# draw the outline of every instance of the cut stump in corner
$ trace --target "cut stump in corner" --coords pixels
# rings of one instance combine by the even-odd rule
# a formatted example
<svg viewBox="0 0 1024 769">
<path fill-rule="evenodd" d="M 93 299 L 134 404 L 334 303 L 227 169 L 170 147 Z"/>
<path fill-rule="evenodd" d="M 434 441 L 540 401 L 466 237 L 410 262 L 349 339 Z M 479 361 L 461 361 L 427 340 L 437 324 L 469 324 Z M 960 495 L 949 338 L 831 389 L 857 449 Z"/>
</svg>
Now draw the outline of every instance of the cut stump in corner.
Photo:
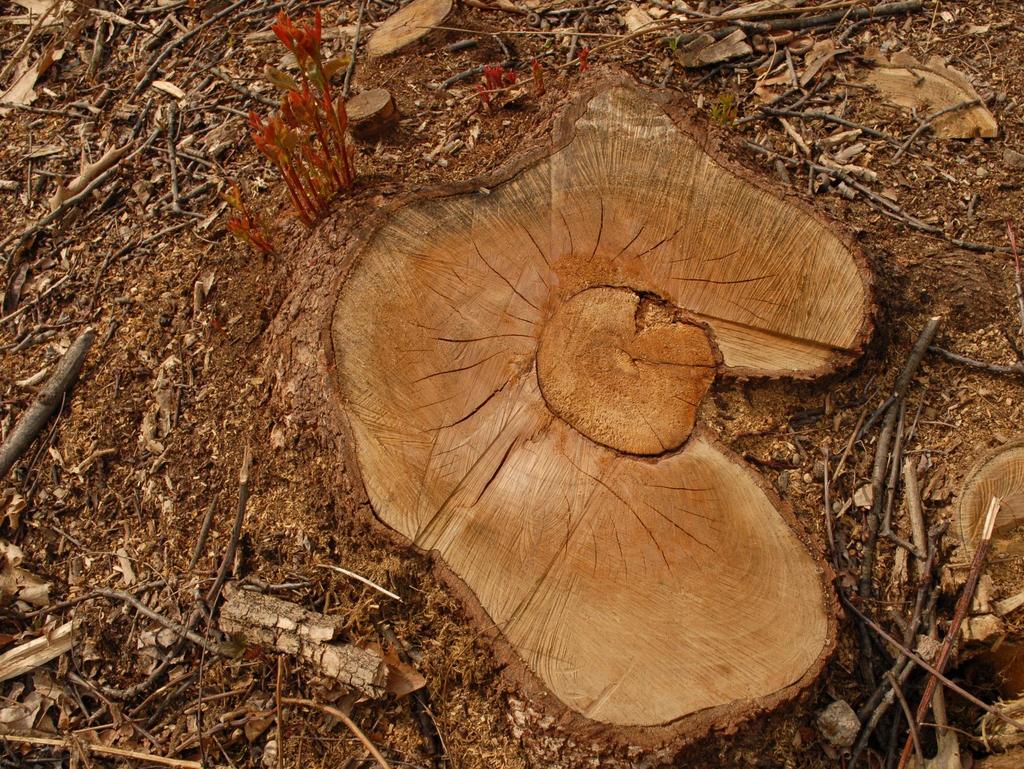
<svg viewBox="0 0 1024 769">
<path fill-rule="evenodd" d="M 957 526 L 961 540 L 968 553 L 973 553 L 979 541 L 987 510 L 992 497 L 998 497 L 1000 502 L 999 514 L 993 536 L 993 548 L 999 554 L 1024 555 L 1024 538 L 1013 532 L 1024 523 L 1024 439 L 1018 439 L 986 454 L 967 474 L 957 510 Z"/>
<path fill-rule="evenodd" d="M 724 162 L 676 108 L 633 84 L 618 80 L 594 88 L 567 107 L 547 146 L 482 179 L 421 195 L 381 216 L 355 247 L 330 323 L 328 365 L 367 496 L 378 519 L 421 549 L 434 552 L 507 663 L 533 711 L 573 742 L 671 751 L 714 727 L 727 727 L 791 699 L 819 675 L 835 642 L 835 603 L 827 565 L 799 530 L 790 509 L 749 466 L 723 446 L 698 417 L 704 397 L 719 374 L 810 378 L 854 360 L 871 331 L 870 273 L 852 241 L 800 202 L 782 197 Z"/>
<path fill-rule="evenodd" d="M 453 7 L 452 0 L 414 0 L 390 16 L 374 30 L 367 42 L 367 52 L 370 57 L 380 57 L 395 53 L 425 37 L 433 32 L 435 27 L 442 24 L 451 12 Z"/>
</svg>

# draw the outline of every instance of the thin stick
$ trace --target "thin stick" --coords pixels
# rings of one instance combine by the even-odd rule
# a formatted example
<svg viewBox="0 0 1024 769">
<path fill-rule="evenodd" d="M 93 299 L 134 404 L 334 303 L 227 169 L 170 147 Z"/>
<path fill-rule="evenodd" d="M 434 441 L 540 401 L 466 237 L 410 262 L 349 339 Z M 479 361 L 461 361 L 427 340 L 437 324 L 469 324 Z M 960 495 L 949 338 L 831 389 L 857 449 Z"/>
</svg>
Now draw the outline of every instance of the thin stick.
<svg viewBox="0 0 1024 769">
<path fill-rule="evenodd" d="M 952 691 L 1002 722 L 1012 726 L 1024 733 L 1024 722 L 1019 721 L 1012 718 L 999 709 L 985 702 L 961 687 L 899 641 L 847 600 L 844 600 L 844 606 L 857 616 L 871 629 L 898 651 L 934 677 Z"/>
<path fill-rule="evenodd" d="M 9 733 L 0 733 L 0 739 L 11 742 L 59 747 L 70 750 L 79 745 L 84 746 L 88 751 L 96 754 L 137 760 L 182 769 L 204 769 L 200 762 L 182 759 L 178 759 L 107 746 L 100 744 L 78 740 L 72 743 L 69 738 L 53 738 L 30 735 L 21 735 Z"/>
<path fill-rule="evenodd" d="M 391 769 L 390 765 L 380 752 L 350 717 L 340 710 L 334 707 L 320 703 L 310 699 L 304 699 L 287 697 L 282 699 L 283 703 L 313 708 L 340 720 L 367 749 L 382 769 Z"/>
<path fill-rule="evenodd" d="M 277 660 L 276 682 L 275 689 L 276 726 L 275 735 L 277 747 L 277 769 L 283 769 L 283 754 L 284 750 L 283 746 L 282 733 L 283 729 L 282 724 L 282 701 L 281 692 L 283 668 L 284 659 L 282 655 L 278 655 Z"/>
<path fill-rule="evenodd" d="M 0 250 L 5 249 L 11 242 L 18 241 L 13 250 L 16 253 L 30 238 L 43 229 L 62 217 L 71 209 L 83 201 L 91 197 L 91 193 L 104 183 L 128 161 L 150 146 L 155 139 L 162 133 L 162 129 L 156 128 L 141 145 L 94 179 L 77 194 L 63 201 L 57 209 L 32 223 L 19 232 L 13 231 L 0 242 Z M 4 267 L 10 259 L 9 255 L 4 262 Z"/>
<path fill-rule="evenodd" d="M 10 73 L 21 59 L 21 56 L 27 48 L 42 25 L 49 17 L 53 11 L 63 4 L 59 0 L 53 0 L 47 8 L 36 20 L 31 27 L 22 42 L 10 57 L 7 63 L 0 72 L 0 86 L 4 83 Z"/>
<path fill-rule="evenodd" d="M 926 533 L 918 481 L 912 458 L 906 458 L 903 465 L 903 471 L 905 494 L 911 526 L 911 534 L 913 543 L 919 551 L 924 552 L 926 547 Z M 923 582 L 927 575 L 925 571 L 927 567 L 924 561 L 918 558 L 916 566 L 918 581 Z"/>
<path fill-rule="evenodd" d="M 224 583 L 232 566 L 240 537 L 249 494 L 249 475 L 252 459 L 251 449 L 247 444 L 244 450 L 242 464 L 239 473 L 239 498 L 236 515 L 229 541 L 220 565 L 216 579 L 206 597 L 206 602 L 211 613 L 215 607 Z"/>
<path fill-rule="evenodd" d="M 66 352 L 54 369 L 47 382 L 33 403 L 23 414 L 4 443 L 0 447 L 0 479 L 4 478 L 12 467 L 30 446 L 62 401 L 65 395 L 79 375 L 87 354 L 95 339 L 95 331 L 90 327 L 81 334 Z"/>
<path fill-rule="evenodd" d="M 918 727 L 915 723 L 914 715 L 898 681 L 891 671 L 887 671 L 885 675 L 889 681 L 891 689 L 899 703 L 909 725 L 910 732 L 918 762 L 918 766 L 924 767 L 925 763 L 923 754 L 920 743 Z"/>
<path fill-rule="evenodd" d="M 967 580 L 955 609 L 953 617 L 935 664 L 938 673 L 933 673 L 927 683 L 916 713 L 916 723 L 921 723 L 925 718 L 938 682 L 936 675 L 944 671 L 959 633 L 960 627 L 968 611 L 975 592 L 984 560 L 990 545 L 996 518 L 1000 510 L 1001 500 L 997 497 L 993 497 L 987 511 L 981 540 L 974 554 Z M 911 741 L 908 736 L 897 769 L 905 769 L 910 757 Z"/>
<path fill-rule="evenodd" d="M 350 61 L 347 67 L 343 83 L 342 97 L 346 99 L 349 97 L 351 80 L 356 64 L 357 49 L 359 44 L 361 30 L 363 18 L 366 6 L 366 0 L 362 0 L 360 4 L 353 39 L 350 57 Z"/>
<path fill-rule="evenodd" d="M 216 496 L 208 510 L 204 518 L 191 559 L 189 564 L 188 571 L 192 571 L 196 566 L 203 553 L 214 516 L 216 508 Z"/>
<path fill-rule="evenodd" d="M 988 372 L 1003 375 L 1024 376 L 1024 362 L 1020 361 L 1009 365 L 997 364 L 976 360 L 934 345 L 929 348 L 930 352 L 936 353 L 951 362 Z"/>
<path fill-rule="evenodd" d="M 1021 337 L 1024 341 L 1024 289 L 1022 289 L 1021 262 L 1016 242 L 1015 230 L 1012 220 L 1008 219 L 1006 225 L 1009 240 L 1014 258 L 1015 268 L 1015 285 L 1021 328 Z"/>
<path fill-rule="evenodd" d="M 893 392 L 894 399 L 887 412 L 877 444 L 871 484 L 874 495 L 871 509 L 867 519 L 868 539 L 865 543 L 860 583 L 860 594 L 863 599 L 870 595 L 879 526 L 879 517 L 883 500 L 882 487 L 889 456 L 889 447 L 898 412 L 894 406 L 902 402 L 926 351 L 937 333 L 942 320 L 941 316 L 932 316 L 919 335 L 895 384 Z"/>
<path fill-rule="evenodd" d="M 166 45 L 154 59 L 132 93 L 132 98 L 139 96 L 155 76 L 159 66 L 174 49 L 182 45 L 203 30 L 231 14 L 238 8 L 246 4 L 250 0 L 238 0 L 186 32 Z"/>
<path fill-rule="evenodd" d="M 130 594 L 121 591 L 104 588 L 97 588 L 93 591 L 96 596 L 100 596 L 130 604 L 141 614 L 162 624 L 180 636 L 188 639 L 215 655 L 221 655 L 225 654 L 216 645 L 194 631 L 155 611 Z"/>
<path fill-rule="evenodd" d="M 901 156 L 926 129 L 930 128 L 936 119 L 946 114 L 963 109 L 981 104 L 981 99 L 971 99 L 941 109 L 931 114 L 923 120 L 917 128 L 899 148 L 893 156 L 893 161 L 898 160 Z"/>
<path fill-rule="evenodd" d="M 397 601 L 402 602 L 401 597 L 366 578 L 356 573 L 338 566 L 327 564 L 320 564 L 321 567 L 330 569 L 356 580 L 368 586 Z"/>
</svg>

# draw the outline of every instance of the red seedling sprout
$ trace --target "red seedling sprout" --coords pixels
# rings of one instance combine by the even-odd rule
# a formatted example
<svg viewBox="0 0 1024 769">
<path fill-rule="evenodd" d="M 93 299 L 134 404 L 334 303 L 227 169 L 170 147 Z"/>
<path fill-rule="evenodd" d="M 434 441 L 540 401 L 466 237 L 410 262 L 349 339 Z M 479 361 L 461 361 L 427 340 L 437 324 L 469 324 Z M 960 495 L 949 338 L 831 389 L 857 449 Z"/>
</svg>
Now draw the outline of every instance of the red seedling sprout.
<svg viewBox="0 0 1024 769">
<path fill-rule="evenodd" d="M 538 60 L 534 58 L 531 63 L 531 69 L 534 85 L 534 95 L 537 97 L 543 96 L 545 92 L 543 70 L 542 66 Z"/>
<path fill-rule="evenodd" d="M 238 185 L 233 181 L 229 181 L 230 189 L 221 196 L 237 214 L 231 217 L 227 221 L 228 230 L 238 239 L 246 243 L 252 248 L 263 255 L 270 256 L 274 254 L 275 250 L 260 217 L 253 214 L 244 203 Z"/>
<path fill-rule="evenodd" d="M 284 11 L 280 11 L 271 29 L 284 47 L 294 55 L 299 71 L 298 80 L 269 67 L 271 82 L 284 91 L 279 110 L 264 122 L 254 113 L 249 113 L 255 145 L 280 171 L 287 187 L 292 204 L 300 218 L 309 227 L 326 211 L 330 200 L 338 192 L 352 186 L 354 179 L 354 149 L 349 146 L 346 134 L 348 118 L 344 99 L 340 95 L 335 99 L 330 84 L 330 73 L 337 71 L 337 59 L 325 63 L 322 50 L 322 21 L 320 11 L 316 9 L 312 23 L 295 23 Z"/>
<path fill-rule="evenodd" d="M 503 88 L 514 85 L 517 81 L 517 75 L 515 71 L 505 69 L 500 65 L 484 65 L 483 70 L 483 84 L 477 84 L 476 89 L 481 102 L 485 108 L 489 108 L 491 104 L 491 94 L 499 91 Z"/>
<path fill-rule="evenodd" d="M 589 69 L 589 64 L 588 60 L 590 49 L 587 45 L 580 49 L 578 54 L 579 70 L 581 74 L 585 72 Z"/>
</svg>

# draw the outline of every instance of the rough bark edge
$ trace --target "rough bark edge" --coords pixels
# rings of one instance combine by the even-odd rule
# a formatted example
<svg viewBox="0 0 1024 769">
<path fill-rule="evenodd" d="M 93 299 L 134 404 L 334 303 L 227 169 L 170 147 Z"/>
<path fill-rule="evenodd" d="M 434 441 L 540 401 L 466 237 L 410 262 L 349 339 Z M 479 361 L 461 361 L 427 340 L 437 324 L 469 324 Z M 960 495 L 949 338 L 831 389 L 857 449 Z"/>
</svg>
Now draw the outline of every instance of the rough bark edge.
<svg viewBox="0 0 1024 769">
<path fill-rule="evenodd" d="M 332 329 L 339 291 L 360 261 L 366 248 L 395 211 L 413 203 L 465 194 L 506 183 L 530 166 L 560 150 L 575 137 L 575 125 L 593 98 L 607 89 L 621 86 L 640 92 L 662 107 L 678 129 L 693 138 L 722 168 L 813 217 L 840 239 L 856 263 L 865 291 L 862 326 L 854 347 L 833 356 L 833 362 L 814 370 L 784 374 L 754 369 L 721 367 L 719 375 L 742 377 L 812 379 L 831 374 L 858 358 L 873 333 L 874 277 L 862 252 L 850 236 L 794 193 L 781 195 L 770 187 L 761 174 L 729 160 L 711 133 L 684 114 L 689 101 L 636 84 L 628 75 L 603 76 L 556 112 L 549 140 L 527 150 L 497 169 L 466 181 L 445 184 L 403 196 L 375 212 L 361 230 L 350 234 L 328 300 L 329 309 L 320 329 L 328 401 L 344 437 L 337 443 L 353 481 L 353 493 L 370 520 L 394 545 L 429 555 L 435 576 L 460 600 L 472 622 L 490 642 L 511 692 L 520 693 L 531 707 L 514 714 L 532 721 L 530 727 L 561 749 L 573 751 L 570 766 L 591 756 L 625 766 L 659 766 L 672 762 L 684 748 L 715 731 L 733 730 L 742 722 L 770 713 L 793 700 L 820 676 L 837 644 L 838 604 L 832 585 L 834 577 L 818 540 L 800 525 L 789 502 L 782 500 L 769 483 L 699 420 L 691 436 L 701 436 L 749 475 L 817 565 L 827 617 L 826 642 L 815 661 L 797 681 L 765 697 L 705 709 L 657 726 L 619 726 L 591 720 L 569 708 L 547 689 L 494 624 L 471 589 L 432 551 L 424 551 L 376 517 L 365 488 L 348 415 L 342 401 Z M 647 761 L 640 762 L 638 751 L 650 754 Z M 688 439 L 677 451 L 686 450 Z"/>
<path fill-rule="evenodd" d="M 958 497 L 955 514 L 956 526 L 956 535 L 965 552 L 970 555 L 976 550 L 976 540 L 965 536 L 963 521 L 965 513 L 964 506 L 968 490 L 974 485 L 979 475 L 985 470 L 986 466 L 1000 458 L 1004 453 L 1017 449 L 1024 449 L 1024 437 L 1018 437 L 1003 444 L 983 452 L 965 474 Z"/>
</svg>

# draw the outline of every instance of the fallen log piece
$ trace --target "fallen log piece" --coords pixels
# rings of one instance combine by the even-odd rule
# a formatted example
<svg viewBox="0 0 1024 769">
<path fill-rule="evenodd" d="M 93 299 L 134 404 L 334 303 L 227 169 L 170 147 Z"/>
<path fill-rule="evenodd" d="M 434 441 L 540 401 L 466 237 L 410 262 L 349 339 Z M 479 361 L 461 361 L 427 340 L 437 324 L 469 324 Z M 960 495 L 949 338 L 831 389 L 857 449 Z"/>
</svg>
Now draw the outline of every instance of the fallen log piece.
<svg viewBox="0 0 1024 769">
<path fill-rule="evenodd" d="M 72 385 L 80 372 L 87 354 L 95 339 L 95 331 L 89 327 L 75 341 L 60 360 L 51 376 L 33 403 L 23 414 L 5 442 L 0 447 L 0 479 L 4 478 L 15 463 L 29 447 L 61 402 L 65 393 Z"/>
<path fill-rule="evenodd" d="M 383 694 L 387 678 L 387 668 L 380 654 L 348 644 L 334 642 L 340 632 L 342 620 L 308 610 L 294 603 L 256 592 L 236 589 L 232 591 L 221 608 L 219 626 L 222 631 L 230 635 L 242 634 L 247 643 L 270 648 L 299 657 L 314 667 L 320 674 L 334 679 L 368 696 L 375 697 Z"/>
<path fill-rule="evenodd" d="M 397 121 L 398 113 L 393 97 L 387 90 L 379 88 L 362 92 L 350 98 L 346 104 L 346 108 L 351 132 L 355 138 L 366 141 L 375 141 L 390 131 Z"/>
<path fill-rule="evenodd" d="M 452 11 L 453 5 L 452 0 L 414 0 L 390 16 L 372 33 L 367 44 L 367 53 L 372 58 L 382 57 L 399 51 L 431 34 L 437 26 L 441 25 Z"/>
</svg>

